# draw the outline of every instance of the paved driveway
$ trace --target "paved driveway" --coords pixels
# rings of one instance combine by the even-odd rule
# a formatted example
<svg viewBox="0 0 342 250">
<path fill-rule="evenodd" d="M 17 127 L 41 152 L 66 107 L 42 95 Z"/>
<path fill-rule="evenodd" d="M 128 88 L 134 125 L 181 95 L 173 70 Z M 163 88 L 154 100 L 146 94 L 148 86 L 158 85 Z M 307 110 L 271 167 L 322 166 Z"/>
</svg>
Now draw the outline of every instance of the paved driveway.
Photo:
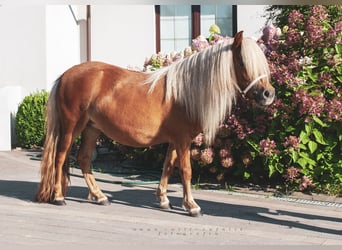
<svg viewBox="0 0 342 250">
<path fill-rule="evenodd" d="M 204 215 L 197 218 L 190 217 L 180 208 L 182 193 L 181 186 L 176 184 L 170 186 L 169 197 L 174 206 L 174 210 L 162 211 L 157 208 L 154 196 L 156 184 L 127 186 L 120 184 L 126 177 L 97 173 L 95 174 L 103 191 L 110 197 L 111 206 L 101 206 L 88 202 L 85 198 L 88 192 L 84 181 L 78 169 L 72 169 L 71 184 L 66 201 L 68 206 L 59 207 L 48 204 L 38 204 L 33 200 L 38 186 L 40 161 L 30 160 L 29 153 L 21 151 L 13 151 L 0 153 L 0 246 L 19 245 L 19 246 L 74 245 L 79 247 L 94 243 L 98 246 L 118 245 L 125 246 L 156 246 L 165 244 L 186 246 L 191 245 L 240 245 L 254 246 L 277 245 L 308 245 L 312 246 L 327 245 L 342 245 L 342 204 L 328 203 L 328 205 L 292 202 L 260 196 L 236 194 L 218 191 L 204 191 L 194 190 L 195 199 L 202 208 Z"/>
</svg>

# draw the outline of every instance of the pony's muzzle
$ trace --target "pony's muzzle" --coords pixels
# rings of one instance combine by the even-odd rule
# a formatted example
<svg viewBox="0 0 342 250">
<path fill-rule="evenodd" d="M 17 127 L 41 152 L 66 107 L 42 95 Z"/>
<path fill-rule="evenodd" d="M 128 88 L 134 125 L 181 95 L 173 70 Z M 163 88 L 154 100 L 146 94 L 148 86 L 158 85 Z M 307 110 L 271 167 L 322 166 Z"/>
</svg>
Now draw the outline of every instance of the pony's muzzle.
<svg viewBox="0 0 342 250">
<path fill-rule="evenodd" d="M 265 106 L 269 105 L 274 101 L 275 97 L 275 90 L 272 86 L 272 88 L 262 88 L 254 92 L 255 98 L 255 99 L 259 105 L 261 105 Z"/>
</svg>

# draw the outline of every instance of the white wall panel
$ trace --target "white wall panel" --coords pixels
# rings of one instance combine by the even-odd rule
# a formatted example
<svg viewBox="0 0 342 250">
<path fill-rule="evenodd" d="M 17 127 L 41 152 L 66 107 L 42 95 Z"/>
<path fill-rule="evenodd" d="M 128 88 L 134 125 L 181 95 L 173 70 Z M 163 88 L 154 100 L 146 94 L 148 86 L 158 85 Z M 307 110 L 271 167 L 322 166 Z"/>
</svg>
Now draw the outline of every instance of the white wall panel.
<svg viewBox="0 0 342 250">
<path fill-rule="evenodd" d="M 120 66 L 125 68 L 130 67 L 135 67 L 142 68 L 146 57 L 151 56 L 155 51 L 155 22 L 154 5 L 96 5 L 91 7 L 91 34 L 92 38 L 91 43 L 91 60 L 102 61 Z"/>
</svg>

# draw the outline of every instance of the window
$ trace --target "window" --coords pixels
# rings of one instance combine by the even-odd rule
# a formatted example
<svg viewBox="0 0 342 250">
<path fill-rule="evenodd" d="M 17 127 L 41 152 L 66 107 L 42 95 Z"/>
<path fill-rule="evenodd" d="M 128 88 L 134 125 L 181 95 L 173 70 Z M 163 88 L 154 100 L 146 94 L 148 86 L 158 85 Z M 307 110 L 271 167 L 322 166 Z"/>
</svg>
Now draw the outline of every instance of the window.
<svg viewBox="0 0 342 250">
<path fill-rule="evenodd" d="M 155 5 L 156 21 L 156 48 L 157 52 L 161 51 L 166 52 L 177 51 L 181 51 L 187 46 L 191 45 L 191 40 L 195 38 L 200 34 L 206 37 L 209 37 L 209 27 L 215 23 L 220 27 L 222 36 L 233 36 L 236 32 L 236 6 L 232 5 Z"/>
<path fill-rule="evenodd" d="M 178 51 L 182 50 L 186 47 L 191 43 L 191 6 L 187 5 L 161 5 L 160 8 L 160 41 L 161 51 L 169 52 L 174 51 Z"/>
<path fill-rule="evenodd" d="M 201 5 L 201 34 L 206 37 L 210 36 L 209 35 L 209 29 L 212 24 L 216 24 L 220 27 L 221 31 L 221 35 L 226 36 L 232 36 L 233 34 L 233 25 L 232 27 L 233 19 L 233 13 L 232 6 L 230 5 Z"/>
</svg>

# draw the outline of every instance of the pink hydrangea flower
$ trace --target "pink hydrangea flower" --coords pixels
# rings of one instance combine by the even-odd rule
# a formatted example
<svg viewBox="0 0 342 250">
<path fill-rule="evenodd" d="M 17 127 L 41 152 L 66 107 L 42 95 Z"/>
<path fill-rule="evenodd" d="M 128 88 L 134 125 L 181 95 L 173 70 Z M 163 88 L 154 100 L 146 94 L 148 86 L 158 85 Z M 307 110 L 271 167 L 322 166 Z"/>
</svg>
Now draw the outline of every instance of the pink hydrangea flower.
<svg viewBox="0 0 342 250">
<path fill-rule="evenodd" d="M 201 151 L 201 160 L 206 164 L 211 164 L 213 161 L 214 156 L 214 152 L 212 148 L 210 147 L 206 148 Z"/>
</svg>

